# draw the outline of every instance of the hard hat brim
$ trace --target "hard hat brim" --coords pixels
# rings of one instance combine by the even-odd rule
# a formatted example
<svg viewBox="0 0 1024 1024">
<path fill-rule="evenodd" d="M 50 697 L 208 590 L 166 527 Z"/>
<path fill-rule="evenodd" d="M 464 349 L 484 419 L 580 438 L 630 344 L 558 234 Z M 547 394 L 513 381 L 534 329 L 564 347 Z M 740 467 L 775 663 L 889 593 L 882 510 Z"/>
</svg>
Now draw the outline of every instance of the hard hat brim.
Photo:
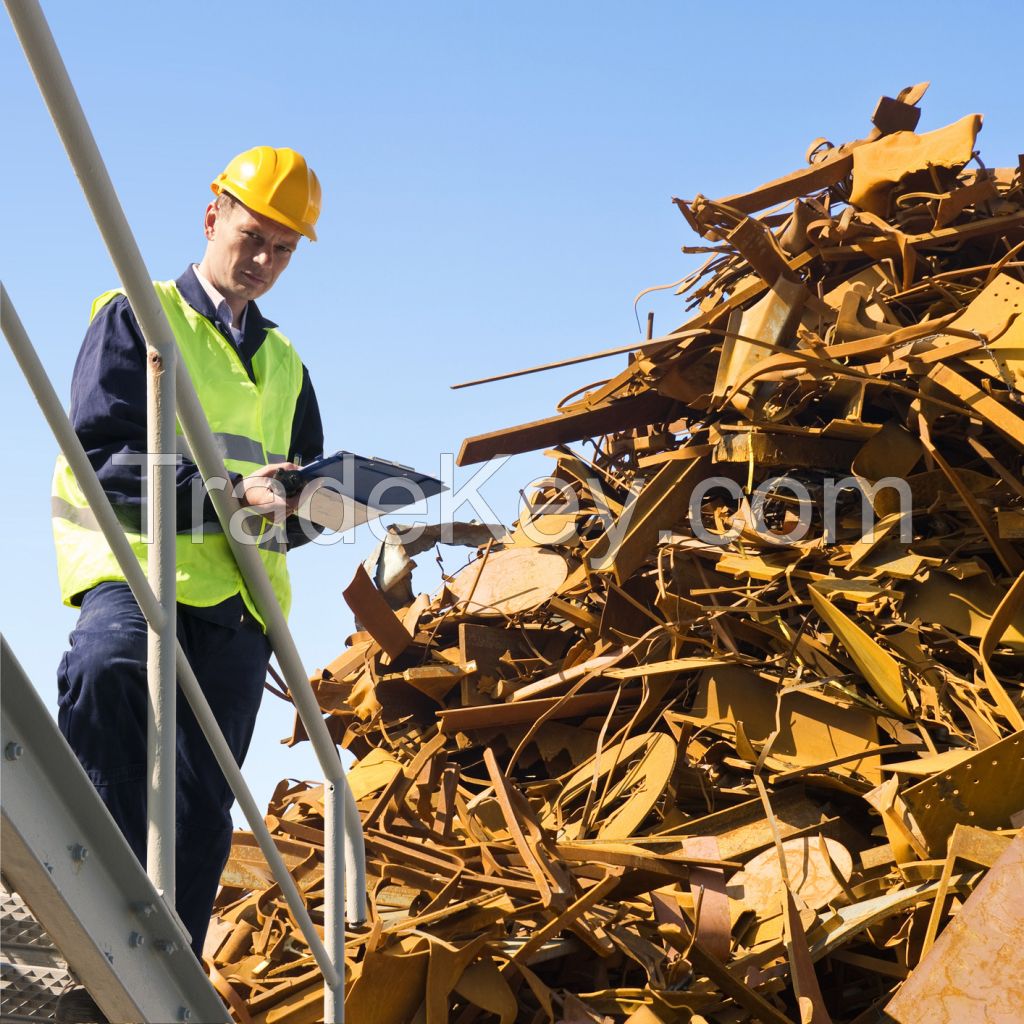
<svg viewBox="0 0 1024 1024">
<path fill-rule="evenodd" d="M 299 233 L 313 242 L 317 241 L 317 235 L 312 225 L 294 220 L 282 214 L 257 196 L 253 195 L 250 191 L 236 184 L 226 187 L 218 180 L 211 183 L 211 190 L 216 195 L 226 192 L 248 208 L 286 227 Z"/>
</svg>

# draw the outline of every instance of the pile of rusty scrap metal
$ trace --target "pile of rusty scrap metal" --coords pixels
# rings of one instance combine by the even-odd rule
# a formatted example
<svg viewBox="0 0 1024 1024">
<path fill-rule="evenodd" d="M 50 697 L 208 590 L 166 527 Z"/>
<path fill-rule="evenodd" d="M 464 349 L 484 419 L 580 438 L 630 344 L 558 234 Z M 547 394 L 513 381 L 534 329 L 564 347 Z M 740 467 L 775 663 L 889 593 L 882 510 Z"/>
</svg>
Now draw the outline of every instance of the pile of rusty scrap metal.
<svg viewBox="0 0 1024 1024">
<path fill-rule="evenodd" d="M 741 196 L 676 202 L 709 258 L 680 288 L 695 315 L 677 331 L 639 345 L 622 373 L 563 404 L 554 417 L 466 440 L 461 463 L 549 447 L 554 466 L 508 534 L 490 539 L 464 524 L 462 540 L 480 548 L 432 599 L 409 585 L 413 538 L 397 528 L 345 592 L 359 631 L 313 682 L 335 737 L 358 758 L 350 777 L 366 831 L 370 889 L 369 926 L 348 935 L 348 1016 L 358 1024 L 526 1022 L 926 1022 L 1024 1019 L 1024 835 L 1024 483 L 1024 188 L 1021 168 L 987 170 L 974 153 L 980 115 L 917 135 L 920 86 L 879 102 L 870 137 L 844 146 L 815 145 L 805 168 Z M 216 979 L 246 1022 L 292 1024 L 317 1020 L 322 980 L 250 837 L 237 835 L 208 948 Z M 281 783 L 267 817 L 316 918 L 322 904 L 323 791 L 308 783 Z"/>
</svg>

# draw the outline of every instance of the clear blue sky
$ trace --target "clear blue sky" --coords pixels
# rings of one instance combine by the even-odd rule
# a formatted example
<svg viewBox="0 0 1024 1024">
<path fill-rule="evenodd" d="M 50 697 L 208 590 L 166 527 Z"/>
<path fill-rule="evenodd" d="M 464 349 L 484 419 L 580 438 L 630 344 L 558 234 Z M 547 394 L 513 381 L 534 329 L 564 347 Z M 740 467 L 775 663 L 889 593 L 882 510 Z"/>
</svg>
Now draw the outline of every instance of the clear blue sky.
<svg viewBox="0 0 1024 1024">
<path fill-rule="evenodd" d="M 106 0 L 102 5 L 53 0 L 44 7 L 153 277 L 175 277 L 203 252 L 201 222 L 210 180 L 236 152 L 260 143 L 304 151 L 324 185 L 320 243 L 303 247 L 261 308 L 291 336 L 312 373 L 324 415 L 328 446 L 391 458 L 430 471 L 468 435 L 550 414 L 561 396 L 620 367 L 614 360 L 467 391 L 447 390 L 454 381 L 633 341 L 638 335 L 632 297 L 649 285 L 677 280 L 694 264 L 679 248 L 696 242 L 669 197 L 731 194 L 797 168 L 814 137 L 840 142 L 864 135 L 877 97 L 930 78 L 920 129 L 936 128 L 972 111 L 987 115 L 979 146 L 988 165 L 1015 163 L 1024 145 L 1019 78 L 1020 39 L 1001 3 L 823 4 L 540 2 L 249 3 L 235 8 L 183 0 L 171 5 Z M 61 395 L 65 398 L 92 297 L 118 283 L 9 23 L 0 20 L 0 77 L 4 114 L 4 157 L 0 164 L 4 281 Z M 76 614 L 60 606 L 47 515 L 54 441 L 4 345 L 0 347 L 0 434 L 6 441 L 0 627 L 50 705 L 55 705 L 54 671 Z M 295 637 L 311 671 L 337 654 L 353 624 L 340 592 L 376 541 L 361 527 L 353 544 L 301 549 L 292 556 Z M 291 710 L 268 696 L 246 773 L 261 805 L 282 776 L 316 777 L 307 748 L 286 752 L 276 741 L 291 730 Z M 500 517 L 513 518 L 518 488 L 546 468 L 538 455 L 512 460 L 484 489 Z M 687 315 L 671 294 L 652 299 L 659 333 L 679 325 Z M 423 588 L 435 581 L 430 553 L 419 557 Z M 449 569 L 465 557 L 448 549 Z"/>
</svg>

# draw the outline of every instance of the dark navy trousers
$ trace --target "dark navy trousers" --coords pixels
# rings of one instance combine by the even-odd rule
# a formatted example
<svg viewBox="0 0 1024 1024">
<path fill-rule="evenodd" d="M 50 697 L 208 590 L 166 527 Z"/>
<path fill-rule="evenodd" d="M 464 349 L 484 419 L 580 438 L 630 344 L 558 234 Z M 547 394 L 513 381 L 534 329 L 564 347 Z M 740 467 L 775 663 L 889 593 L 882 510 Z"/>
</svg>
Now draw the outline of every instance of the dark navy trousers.
<svg viewBox="0 0 1024 1024">
<path fill-rule="evenodd" d="M 126 583 L 103 583 L 84 595 L 80 616 L 58 670 L 60 728 L 142 865 L 146 862 L 147 673 L 147 632 L 145 620 Z M 176 909 L 192 938 L 192 949 L 200 957 L 220 876 L 230 851 L 232 794 L 180 689 L 177 702 Z M 270 646 L 261 628 L 237 596 L 213 610 L 178 605 L 177 635 L 238 764 L 242 763 L 251 738 L 267 672 Z"/>
</svg>

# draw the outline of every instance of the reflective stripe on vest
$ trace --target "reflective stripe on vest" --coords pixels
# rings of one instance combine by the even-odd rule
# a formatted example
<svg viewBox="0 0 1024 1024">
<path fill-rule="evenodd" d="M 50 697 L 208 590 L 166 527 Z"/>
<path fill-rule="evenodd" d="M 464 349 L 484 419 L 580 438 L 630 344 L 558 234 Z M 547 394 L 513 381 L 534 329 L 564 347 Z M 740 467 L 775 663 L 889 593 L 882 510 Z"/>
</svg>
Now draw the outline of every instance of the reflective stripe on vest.
<svg viewBox="0 0 1024 1024">
<path fill-rule="evenodd" d="M 266 462 L 261 461 L 264 457 L 264 452 L 259 442 L 250 437 L 224 432 L 214 432 L 213 437 L 222 459 L 229 460 L 253 462 L 265 465 L 287 461 L 287 455 L 270 451 L 266 451 Z M 191 461 L 195 461 L 189 443 L 183 434 L 178 433 L 175 439 L 177 453 Z"/>
<path fill-rule="evenodd" d="M 55 519 L 64 519 L 84 529 L 99 531 L 100 526 L 90 507 L 81 508 L 73 505 L 62 498 L 51 496 L 51 516 Z"/>
<path fill-rule="evenodd" d="M 91 508 L 79 508 L 60 498 L 51 497 L 51 518 L 62 519 L 83 529 L 101 532 L 101 527 Z M 287 552 L 287 531 L 272 526 L 258 533 L 259 539 L 256 546 L 265 550 Z M 223 533 L 220 522 L 205 522 L 199 527 L 186 527 L 177 533 L 192 534 L 198 544 L 200 537 Z M 239 539 L 244 540 L 257 534 L 250 534 L 243 528 L 239 533 Z M 251 511 L 252 518 L 257 518 L 258 514 Z"/>
<path fill-rule="evenodd" d="M 269 330 L 252 360 L 255 382 L 251 380 L 237 352 L 216 326 L 189 306 L 172 282 L 155 282 L 156 289 L 227 469 L 245 475 L 264 465 L 285 460 L 290 447 L 292 423 L 303 377 L 302 364 L 287 338 L 274 328 Z M 66 604 L 76 603 L 81 594 L 101 582 L 124 578 L 66 461 L 60 456 L 55 469 L 51 510 L 62 598 Z M 205 523 L 201 529 L 183 528 L 176 537 L 177 600 L 192 606 L 211 606 L 239 593 L 255 617 L 261 619 L 243 583 L 226 539 L 218 524 Z M 290 607 L 290 588 L 285 560 L 286 531 L 254 516 L 256 545 L 285 614 Z M 128 541 L 145 570 L 148 546 L 140 534 L 126 531 Z M 191 451 L 178 425 L 176 440 L 177 453 L 191 460 Z M 92 316 L 118 293 L 104 293 L 93 303 Z"/>
</svg>

